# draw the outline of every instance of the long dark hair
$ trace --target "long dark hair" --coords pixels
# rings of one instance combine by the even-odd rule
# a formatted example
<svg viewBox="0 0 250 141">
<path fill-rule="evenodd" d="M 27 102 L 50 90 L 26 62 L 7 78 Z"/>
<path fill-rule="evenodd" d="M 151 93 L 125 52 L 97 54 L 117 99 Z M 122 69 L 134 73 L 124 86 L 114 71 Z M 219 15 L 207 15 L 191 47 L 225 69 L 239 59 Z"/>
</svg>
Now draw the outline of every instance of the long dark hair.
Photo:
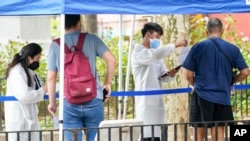
<svg viewBox="0 0 250 141">
<path fill-rule="evenodd" d="M 31 76 L 30 75 L 28 71 L 28 56 L 30 56 L 32 58 L 42 52 L 42 50 L 41 46 L 35 43 L 32 43 L 28 44 L 22 48 L 19 52 L 15 54 L 11 62 L 8 66 L 5 73 L 5 78 L 7 79 L 12 68 L 19 63 L 21 63 L 21 65 L 23 68 L 27 76 L 28 80 L 28 86 L 31 86 L 32 84 Z"/>
</svg>

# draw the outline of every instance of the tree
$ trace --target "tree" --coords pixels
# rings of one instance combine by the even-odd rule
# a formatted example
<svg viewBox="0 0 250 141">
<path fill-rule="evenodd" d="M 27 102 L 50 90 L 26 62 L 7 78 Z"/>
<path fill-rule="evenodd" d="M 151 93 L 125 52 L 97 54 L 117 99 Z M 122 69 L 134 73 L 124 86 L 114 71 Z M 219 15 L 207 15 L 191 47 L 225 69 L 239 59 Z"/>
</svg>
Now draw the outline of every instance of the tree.
<svg viewBox="0 0 250 141">
<path fill-rule="evenodd" d="M 174 43 L 175 41 L 184 39 L 188 39 L 187 34 L 188 36 L 189 26 L 189 20 L 187 15 L 174 15 L 170 14 L 172 15 L 156 15 L 153 20 L 162 26 L 164 30 L 164 34 L 162 38 L 164 44 L 170 43 Z M 168 123 L 179 123 L 188 122 L 188 98 L 189 100 L 188 94 L 173 94 L 171 95 L 166 95 L 165 98 L 165 102 L 167 119 Z M 176 77 L 176 80 L 171 82 L 168 84 L 164 85 L 164 88 L 176 88 L 187 87 L 188 85 L 183 72 L 184 71 L 180 70 Z M 180 49 L 176 49 L 178 50 L 176 52 L 165 59 L 166 66 L 169 68 L 172 68 L 179 64 L 177 60 Z M 177 127 L 177 136 L 178 140 L 184 140 L 184 136 L 185 134 L 183 129 L 184 129 L 183 125 L 181 125 Z M 174 138 L 174 129 L 171 125 L 168 129 L 168 139 L 170 140 Z"/>
<path fill-rule="evenodd" d="M 83 22 L 82 23 L 82 28 L 84 32 L 87 32 L 96 34 L 97 32 L 97 15 L 82 15 Z"/>
</svg>

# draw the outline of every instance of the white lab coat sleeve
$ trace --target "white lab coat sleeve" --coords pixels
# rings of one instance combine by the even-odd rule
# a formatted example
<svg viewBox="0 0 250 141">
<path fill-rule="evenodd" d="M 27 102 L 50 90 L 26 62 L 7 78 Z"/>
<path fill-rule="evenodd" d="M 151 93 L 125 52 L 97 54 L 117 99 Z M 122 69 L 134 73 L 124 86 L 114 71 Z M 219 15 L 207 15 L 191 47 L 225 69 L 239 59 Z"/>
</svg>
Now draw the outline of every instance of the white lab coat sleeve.
<svg viewBox="0 0 250 141">
<path fill-rule="evenodd" d="M 163 61 L 161 61 L 160 70 L 159 69 L 160 73 L 160 76 L 159 77 L 163 75 L 167 72 L 169 71 L 165 65 Z M 164 83 L 172 81 L 176 78 L 175 77 L 167 76 L 159 78 L 161 79 L 161 82 L 165 82 Z"/>
<path fill-rule="evenodd" d="M 11 88 L 13 93 L 12 95 L 18 100 L 23 103 L 29 104 L 30 103 L 36 103 L 43 100 L 45 91 L 44 93 L 43 87 L 39 88 L 38 90 L 32 89 L 32 88 L 28 86 L 27 82 L 28 81 L 24 79 L 27 79 L 26 75 L 23 70 L 17 69 L 13 69 L 11 73 L 10 72 L 9 80 L 7 81 L 11 82 L 8 84 L 11 84 Z"/>
<path fill-rule="evenodd" d="M 154 60 L 159 60 L 164 58 L 167 57 L 174 52 L 175 48 L 176 48 L 174 44 L 169 44 L 162 46 L 154 50 L 153 55 Z"/>
<path fill-rule="evenodd" d="M 165 45 L 160 47 L 156 49 L 145 49 L 147 48 L 142 49 L 142 51 L 139 49 L 137 49 L 141 51 L 137 51 L 136 47 L 134 53 L 135 59 L 135 60 L 138 64 L 143 65 L 148 65 L 152 63 L 153 61 L 162 59 L 168 56 L 172 53 L 173 53 L 175 49 L 175 45 L 173 44 L 167 44 L 169 45 Z"/>
</svg>

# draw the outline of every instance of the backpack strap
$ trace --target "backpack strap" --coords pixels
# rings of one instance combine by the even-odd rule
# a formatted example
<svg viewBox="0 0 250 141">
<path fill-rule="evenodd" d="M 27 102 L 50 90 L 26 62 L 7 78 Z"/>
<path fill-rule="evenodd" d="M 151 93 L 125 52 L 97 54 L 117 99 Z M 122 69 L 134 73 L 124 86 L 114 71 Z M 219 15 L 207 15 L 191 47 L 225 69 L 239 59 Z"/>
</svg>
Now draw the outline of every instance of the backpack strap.
<svg viewBox="0 0 250 141">
<path fill-rule="evenodd" d="M 83 46 L 85 38 L 87 34 L 88 33 L 80 33 L 79 35 L 77 44 L 75 48 L 76 51 L 82 51 Z"/>
<path fill-rule="evenodd" d="M 70 53 L 71 52 L 67 45 L 65 43 L 64 46 L 65 44 L 64 50 L 65 48 L 65 53 Z M 60 48 L 60 38 L 55 39 L 53 41 L 57 43 L 59 46 Z"/>
<path fill-rule="evenodd" d="M 75 50 L 78 51 L 82 51 L 84 40 L 87 34 L 88 33 L 80 33 L 78 37 L 77 45 L 75 46 Z M 65 47 L 65 53 L 70 53 L 71 51 L 67 45 L 65 44 L 64 43 Z M 53 41 L 57 43 L 59 46 L 60 48 L 60 38 L 55 39 Z"/>
</svg>

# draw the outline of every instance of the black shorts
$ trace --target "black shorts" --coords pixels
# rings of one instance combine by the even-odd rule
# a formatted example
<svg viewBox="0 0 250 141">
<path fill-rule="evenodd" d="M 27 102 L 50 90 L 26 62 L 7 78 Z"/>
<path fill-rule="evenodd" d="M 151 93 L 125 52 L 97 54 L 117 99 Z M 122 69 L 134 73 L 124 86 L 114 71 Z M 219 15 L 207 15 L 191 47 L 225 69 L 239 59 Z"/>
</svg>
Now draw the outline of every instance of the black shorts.
<svg viewBox="0 0 250 141">
<path fill-rule="evenodd" d="M 232 109 L 231 105 L 223 105 L 211 102 L 203 99 L 199 97 L 199 96 L 194 90 L 192 97 L 191 96 L 190 111 L 190 121 L 191 123 L 196 122 L 206 122 L 206 124 L 204 123 L 195 124 L 191 124 L 191 126 L 200 127 L 205 127 L 210 128 L 216 125 L 217 123 L 217 126 L 225 126 L 225 123 L 219 121 L 231 121 L 233 120 L 233 116 Z M 227 125 L 229 125 L 233 122 L 229 123 L 227 122 Z"/>
</svg>

